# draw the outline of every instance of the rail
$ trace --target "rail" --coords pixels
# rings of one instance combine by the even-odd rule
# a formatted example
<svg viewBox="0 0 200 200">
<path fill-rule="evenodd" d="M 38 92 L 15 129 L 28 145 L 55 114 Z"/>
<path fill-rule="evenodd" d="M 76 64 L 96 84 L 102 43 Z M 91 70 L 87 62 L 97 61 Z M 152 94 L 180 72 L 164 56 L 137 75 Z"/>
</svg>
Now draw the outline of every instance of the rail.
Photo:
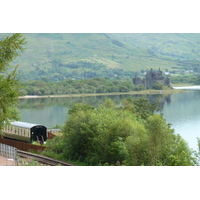
<svg viewBox="0 0 200 200">
<path fill-rule="evenodd" d="M 39 155 L 24 151 L 18 150 L 17 149 L 18 156 L 25 158 L 32 158 L 40 163 L 46 164 L 52 166 L 59 166 L 57 165 L 66 166 L 75 166 L 69 163 L 65 162 L 50 158 L 45 156 Z"/>
</svg>

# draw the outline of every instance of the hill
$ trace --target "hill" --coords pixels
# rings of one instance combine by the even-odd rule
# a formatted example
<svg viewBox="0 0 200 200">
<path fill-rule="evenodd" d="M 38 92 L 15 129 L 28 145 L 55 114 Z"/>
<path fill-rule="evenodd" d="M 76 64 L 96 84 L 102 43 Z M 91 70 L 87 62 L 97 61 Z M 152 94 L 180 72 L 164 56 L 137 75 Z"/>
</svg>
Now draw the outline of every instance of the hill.
<svg viewBox="0 0 200 200">
<path fill-rule="evenodd" d="M 145 33 L 142 33 L 138 34 L 116 34 L 122 39 L 123 39 L 129 43 L 138 47 L 149 50 L 157 56 L 162 57 L 166 57 L 176 59 L 185 59 L 183 60 L 191 59 L 189 60 L 196 59 L 200 59 L 200 34 L 194 33 L 187 34 L 181 33 L 171 33 L 163 34 L 151 33 L 147 34 Z"/>
<path fill-rule="evenodd" d="M 55 81 L 71 78 L 77 79 L 90 78 L 97 76 L 107 77 L 105 76 L 114 77 L 118 76 L 127 77 L 132 77 L 135 72 L 152 68 L 157 70 L 159 68 L 163 71 L 182 67 L 189 68 L 200 68 L 199 62 L 200 58 L 200 34 L 137 34 L 97 33 L 25 33 L 24 35 L 27 40 L 26 51 L 16 60 L 14 64 L 19 64 L 19 71 L 24 80 L 34 80 L 47 79 Z M 7 35 L 8 34 L 0 34 L 0 40 Z"/>
</svg>

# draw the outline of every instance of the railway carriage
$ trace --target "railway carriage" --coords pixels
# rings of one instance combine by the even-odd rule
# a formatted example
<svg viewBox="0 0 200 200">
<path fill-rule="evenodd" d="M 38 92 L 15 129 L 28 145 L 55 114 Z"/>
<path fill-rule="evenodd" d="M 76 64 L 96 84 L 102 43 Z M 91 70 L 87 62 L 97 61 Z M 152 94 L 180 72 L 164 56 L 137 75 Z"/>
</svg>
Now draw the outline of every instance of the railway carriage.
<svg viewBox="0 0 200 200">
<path fill-rule="evenodd" d="M 30 142 L 36 141 L 42 143 L 44 143 L 47 139 L 47 129 L 46 127 L 42 125 L 29 123 L 16 121 L 14 122 L 10 122 L 10 124 L 5 126 L 3 130 L 3 136 L 6 138 L 14 139 L 17 140 L 32 143 Z"/>
</svg>

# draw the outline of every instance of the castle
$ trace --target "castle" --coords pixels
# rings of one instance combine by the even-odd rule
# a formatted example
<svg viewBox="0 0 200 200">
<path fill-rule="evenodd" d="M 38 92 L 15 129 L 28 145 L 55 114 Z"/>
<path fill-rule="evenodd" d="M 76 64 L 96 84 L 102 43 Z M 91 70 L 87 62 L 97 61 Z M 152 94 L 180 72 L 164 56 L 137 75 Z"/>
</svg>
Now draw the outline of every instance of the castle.
<svg viewBox="0 0 200 200">
<path fill-rule="evenodd" d="M 166 78 L 164 77 L 162 71 L 161 72 L 159 68 L 159 71 L 155 72 L 152 69 L 148 72 L 147 73 L 143 79 L 142 79 L 138 77 L 136 75 L 134 79 L 133 77 L 133 82 L 135 85 L 139 85 L 140 84 L 144 86 L 146 90 L 147 89 L 150 89 L 158 83 L 159 83 L 166 86 L 171 87 L 171 82 L 170 78 L 166 77 Z"/>
</svg>

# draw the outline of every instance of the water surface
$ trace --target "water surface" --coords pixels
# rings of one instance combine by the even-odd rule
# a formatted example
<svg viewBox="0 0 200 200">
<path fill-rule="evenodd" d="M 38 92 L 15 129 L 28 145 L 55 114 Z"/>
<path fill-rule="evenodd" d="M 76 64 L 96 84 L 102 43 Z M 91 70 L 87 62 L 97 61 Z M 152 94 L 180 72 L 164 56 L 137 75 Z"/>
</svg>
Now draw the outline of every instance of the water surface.
<svg viewBox="0 0 200 200">
<path fill-rule="evenodd" d="M 163 107 L 163 113 L 165 118 L 167 122 L 172 124 L 172 128 L 175 128 L 175 133 L 179 133 L 188 143 L 193 149 L 197 149 L 197 137 L 200 137 L 200 90 L 189 90 L 183 93 L 176 93 L 169 95 L 156 94 L 152 95 L 130 95 L 102 96 L 80 97 L 47 98 L 41 99 L 21 99 L 18 107 L 21 114 L 21 120 L 23 121 L 42 124 L 50 128 L 57 125 L 63 125 L 68 117 L 68 110 L 76 103 L 85 103 L 93 106 L 97 106 L 103 103 L 107 98 L 111 98 L 115 103 L 119 104 L 124 98 L 133 97 L 137 98 L 142 96 L 148 98 L 150 101 L 157 100 L 160 102 L 160 106 Z"/>
</svg>

